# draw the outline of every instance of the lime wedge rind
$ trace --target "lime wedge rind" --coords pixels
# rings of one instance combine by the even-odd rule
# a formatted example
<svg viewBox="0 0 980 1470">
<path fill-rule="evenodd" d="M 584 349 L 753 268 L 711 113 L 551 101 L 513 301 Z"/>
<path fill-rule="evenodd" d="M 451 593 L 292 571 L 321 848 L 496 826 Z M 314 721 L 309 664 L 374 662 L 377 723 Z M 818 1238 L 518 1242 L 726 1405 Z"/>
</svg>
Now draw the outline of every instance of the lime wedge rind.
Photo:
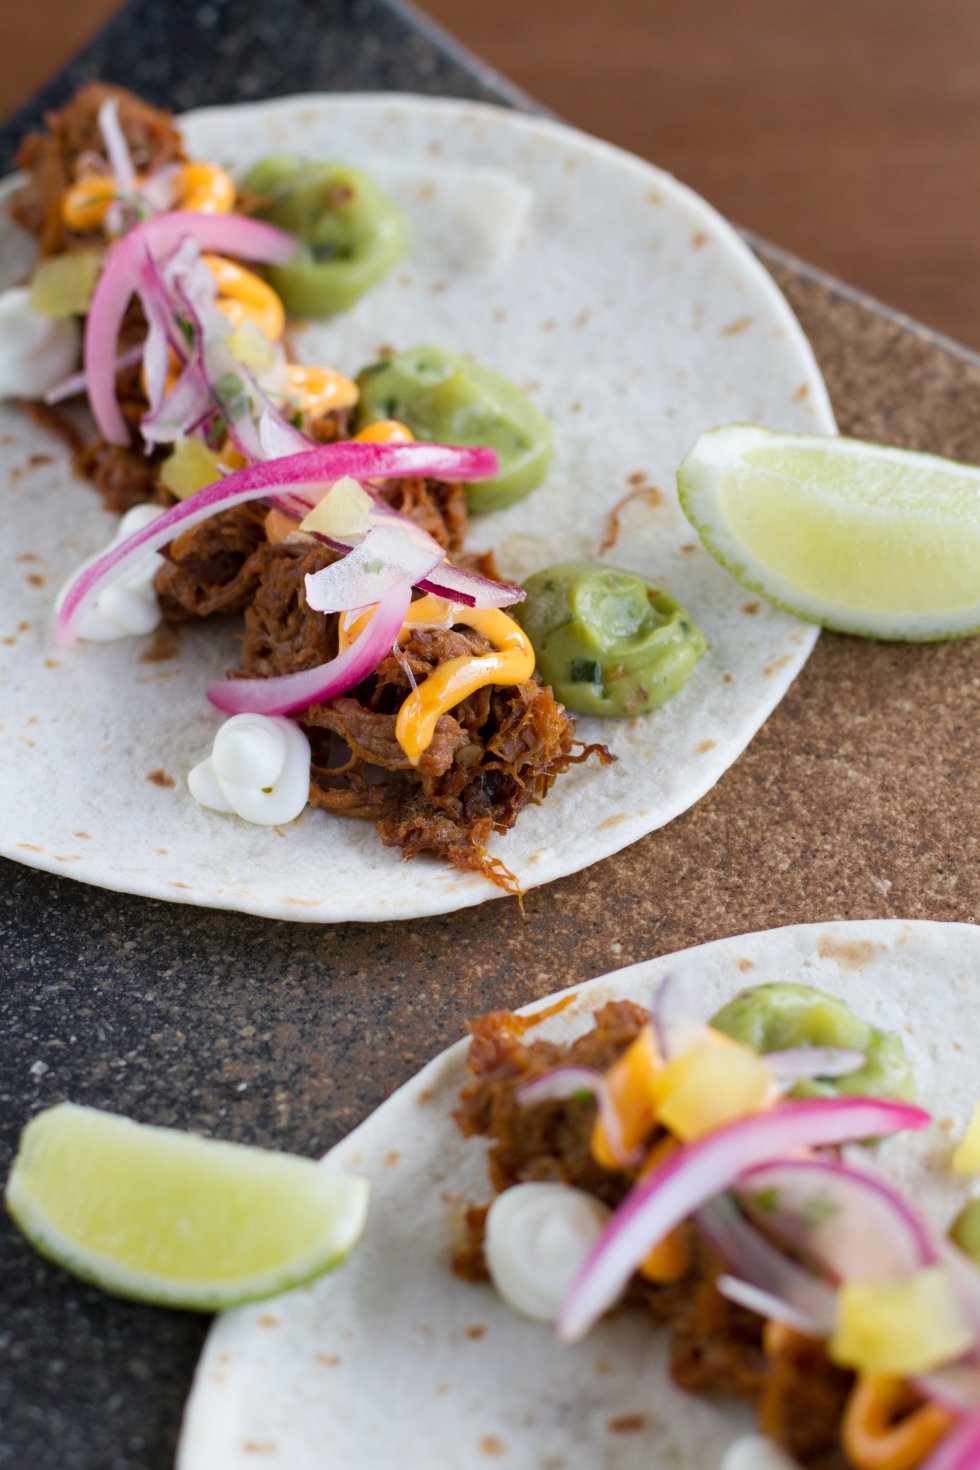
<svg viewBox="0 0 980 1470">
<path fill-rule="evenodd" d="M 3 1199 L 14 1222 L 38 1252 L 72 1274 L 115 1295 L 167 1307 L 213 1312 L 274 1296 L 313 1280 L 339 1265 L 358 1242 L 366 1226 L 370 1189 L 369 1180 L 303 1159 L 141 1125 L 92 1109 L 63 1104 L 39 1114 L 25 1129 Z M 158 1205 L 170 1175 L 178 1192 L 192 1179 L 194 1196 L 175 1218 L 162 1218 Z M 177 1260 L 186 1241 L 197 1263 L 194 1274 L 153 1266 L 153 1254 Z M 221 1228 L 214 1232 L 215 1201 L 231 1187 L 235 1210 L 247 1212 L 239 1233 L 229 1226 L 227 1197 L 221 1200 Z M 125 1209 L 120 1207 L 112 1185 L 120 1165 L 128 1171 Z M 139 1218 L 140 1179 L 146 1180 L 146 1208 Z M 240 1238 L 246 1240 L 240 1270 L 235 1267 Z M 277 1250 L 277 1214 L 282 1221 L 282 1248 Z M 302 1248 L 296 1249 L 297 1220 L 301 1221 Z M 141 1240 L 147 1242 L 145 1260 L 140 1259 Z"/>
<path fill-rule="evenodd" d="M 681 505 L 709 553 L 746 588 L 802 619 L 844 633 L 900 641 L 940 641 L 980 633 L 980 469 L 930 455 L 841 438 L 776 434 L 753 425 L 730 425 L 702 435 L 677 473 Z"/>
</svg>

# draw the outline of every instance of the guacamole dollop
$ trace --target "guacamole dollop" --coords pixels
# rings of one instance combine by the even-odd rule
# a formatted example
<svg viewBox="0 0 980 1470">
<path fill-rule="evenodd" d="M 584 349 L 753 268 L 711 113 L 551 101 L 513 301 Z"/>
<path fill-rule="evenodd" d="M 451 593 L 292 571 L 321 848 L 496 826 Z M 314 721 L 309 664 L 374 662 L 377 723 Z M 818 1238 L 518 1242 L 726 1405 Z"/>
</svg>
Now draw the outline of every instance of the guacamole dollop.
<svg viewBox="0 0 980 1470">
<path fill-rule="evenodd" d="M 776 982 L 745 989 L 712 1016 L 709 1025 L 761 1053 L 803 1046 L 838 1047 L 864 1051 L 866 1064 L 853 1073 L 833 1079 L 809 1079 L 798 1084 L 792 1095 L 799 1096 L 861 1095 L 910 1101 L 916 1095 L 911 1065 L 899 1034 L 881 1030 L 860 1019 L 843 1001 L 807 984 L 791 982 Z"/>
<path fill-rule="evenodd" d="M 465 485 L 469 510 L 478 513 L 500 509 L 524 498 L 543 480 L 552 458 L 553 440 L 549 422 L 515 385 L 489 368 L 445 348 L 424 346 L 389 355 L 362 370 L 357 379 L 360 395 L 356 424 L 358 431 L 375 421 L 393 419 L 405 424 L 419 440 L 462 446 L 489 446 L 497 451 L 501 467 L 495 478 Z"/>
<path fill-rule="evenodd" d="M 539 673 L 561 702 L 577 713 L 605 717 L 632 717 L 660 707 L 683 687 L 704 651 L 705 639 L 682 606 L 672 597 L 635 574 L 599 564 L 575 561 L 556 564 L 533 575 L 524 585 L 527 600 L 512 610 L 534 647 Z"/>
<path fill-rule="evenodd" d="M 287 265 L 267 267 L 265 274 L 290 314 L 311 317 L 329 316 L 347 308 L 381 279 L 406 250 L 410 239 L 410 222 L 368 174 L 339 163 L 316 163 L 288 153 L 269 157 L 254 166 L 243 181 L 243 188 L 260 198 L 254 214 L 296 236 L 298 243 L 297 255 Z"/>
</svg>

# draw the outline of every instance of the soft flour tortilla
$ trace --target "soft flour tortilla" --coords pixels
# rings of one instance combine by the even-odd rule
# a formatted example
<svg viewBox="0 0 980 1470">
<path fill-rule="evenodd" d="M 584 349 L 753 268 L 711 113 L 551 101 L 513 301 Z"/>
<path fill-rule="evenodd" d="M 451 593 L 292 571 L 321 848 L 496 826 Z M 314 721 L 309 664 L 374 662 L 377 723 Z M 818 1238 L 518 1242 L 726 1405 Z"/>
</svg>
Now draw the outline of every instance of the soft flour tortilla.
<svg viewBox="0 0 980 1470">
<path fill-rule="evenodd" d="M 668 1381 L 666 1337 L 642 1312 L 613 1315 L 574 1349 L 559 1345 L 548 1326 L 516 1316 L 488 1286 L 463 1283 L 448 1268 L 453 1208 L 490 1199 L 483 1140 L 463 1140 L 449 1117 L 465 1078 L 466 1042 L 459 1042 L 393 1096 L 328 1156 L 332 1163 L 367 1173 L 373 1184 L 372 1206 L 366 1238 L 342 1269 L 308 1289 L 224 1315 L 210 1332 L 186 1415 L 177 1470 L 244 1470 L 257 1464 L 291 1470 L 332 1470 L 350 1466 L 397 1470 L 469 1470 L 484 1463 L 547 1470 L 714 1470 L 727 1444 L 752 1426 L 752 1415 L 738 1403 L 714 1403 L 676 1391 Z M 558 1040 L 586 1029 L 590 1012 L 611 998 L 647 1002 L 667 971 L 696 977 L 705 1017 L 745 985 L 785 979 L 805 981 L 846 998 L 862 1017 L 904 1034 L 923 1101 L 939 1124 L 928 1133 L 887 1141 L 878 1152 L 879 1162 L 942 1229 L 965 1192 L 948 1178 L 949 1155 L 977 1100 L 975 1019 L 980 990 L 980 932 L 974 926 L 878 921 L 793 927 L 726 940 L 631 967 L 577 988 L 577 1001 L 534 1033 Z"/>
<path fill-rule="evenodd" d="M 189 152 L 242 169 L 271 152 L 290 148 L 373 168 L 417 224 L 412 255 L 348 314 L 294 332 L 296 355 L 353 372 L 380 352 L 433 341 L 470 354 L 522 384 L 554 423 L 557 453 L 546 483 L 526 502 L 473 523 L 470 548 L 496 547 L 501 571 L 518 580 L 550 561 L 596 557 L 616 502 L 640 484 L 654 488 L 623 509 L 621 535 L 607 560 L 644 574 L 677 595 L 706 633 L 710 648 L 686 689 L 660 712 L 633 722 L 580 721 L 581 737 L 611 744 L 619 763 L 576 768 L 493 849 L 528 888 L 581 869 L 662 825 L 699 799 L 738 756 L 805 662 L 817 631 L 751 598 L 704 553 L 676 503 L 674 471 L 699 433 L 719 423 L 743 419 L 783 430 L 834 431 L 829 403 L 809 346 L 773 282 L 730 227 L 690 191 L 645 163 L 557 124 L 467 103 L 388 96 L 302 98 L 194 113 L 183 120 Z M 237 644 L 227 628 L 185 629 L 177 659 L 147 663 L 153 640 L 55 649 L 51 606 L 59 584 L 114 528 L 90 486 L 71 479 L 62 447 L 10 405 L 0 407 L 0 483 L 6 504 L 0 588 L 0 853 L 111 889 L 301 921 L 387 920 L 447 912 L 501 896 L 485 879 L 381 847 L 373 825 L 310 812 L 279 833 L 200 809 L 187 794 L 185 773 L 208 752 L 222 717 L 204 699 L 205 684 L 237 661 Z M 22 274 L 32 256 L 26 240 L 3 216 L 0 237 L 6 282 Z"/>
</svg>

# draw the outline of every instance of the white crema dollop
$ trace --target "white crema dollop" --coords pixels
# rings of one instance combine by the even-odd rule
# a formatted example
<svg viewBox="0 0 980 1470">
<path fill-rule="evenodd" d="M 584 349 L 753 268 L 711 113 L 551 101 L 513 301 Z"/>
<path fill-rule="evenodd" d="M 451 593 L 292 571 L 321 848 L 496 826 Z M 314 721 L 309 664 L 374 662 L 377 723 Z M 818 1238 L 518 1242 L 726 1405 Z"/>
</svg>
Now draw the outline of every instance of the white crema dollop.
<svg viewBox="0 0 980 1470">
<path fill-rule="evenodd" d="M 307 737 L 297 724 L 286 718 L 247 713 L 230 717 L 215 735 L 212 755 L 190 770 L 187 781 L 191 794 L 201 805 L 224 813 L 234 813 L 248 822 L 272 826 L 292 821 L 305 808 L 309 794 L 311 754 Z"/>
<path fill-rule="evenodd" d="M 484 1249 L 486 1262 L 495 1288 L 508 1305 L 520 1313 L 536 1319 L 553 1321 L 567 1292 L 603 1230 L 610 1211 L 591 1195 L 561 1183 L 525 1183 L 508 1188 L 495 1198 L 487 1216 Z"/>
<path fill-rule="evenodd" d="M 80 357 L 81 333 L 78 322 L 72 317 L 55 319 L 39 315 L 30 307 L 30 291 L 23 286 L 0 291 L 0 398 L 40 398 L 74 371 Z"/>
<path fill-rule="evenodd" d="M 162 615 L 155 591 L 155 577 L 164 559 L 156 552 L 150 552 L 138 560 L 117 580 L 103 590 L 82 618 L 77 631 L 79 639 L 94 641 L 108 641 L 128 636 L 144 635 L 155 630 L 161 622 Z M 163 508 L 155 505 L 141 504 L 133 507 L 122 516 L 115 535 L 99 555 L 115 547 L 139 530 L 149 525 L 163 513 Z M 55 603 L 56 610 L 60 609 L 71 581 L 75 580 L 77 573 L 60 590 Z M 99 558 L 91 557 L 79 571 Z"/>
<path fill-rule="evenodd" d="M 747 1435 L 739 1438 L 727 1450 L 721 1462 L 720 1470 L 800 1470 L 797 1462 L 789 1457 L 768 1437 L 760 1435 Z"/>
</svg>

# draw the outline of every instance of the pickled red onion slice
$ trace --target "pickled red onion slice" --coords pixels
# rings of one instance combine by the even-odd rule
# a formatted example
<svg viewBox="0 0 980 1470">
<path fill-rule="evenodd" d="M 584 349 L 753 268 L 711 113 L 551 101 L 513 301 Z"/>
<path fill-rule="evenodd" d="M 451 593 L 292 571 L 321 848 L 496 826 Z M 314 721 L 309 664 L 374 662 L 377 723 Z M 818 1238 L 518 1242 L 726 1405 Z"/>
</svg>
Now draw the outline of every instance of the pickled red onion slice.
<svg viewBox="0 0 980 1470">
<path fill-rule="evenodd" d="M 418 443 L 388 445 L 347 441 L 326 445 L 238 470 L 165 511 L 155 522 L 97 559 L 91 566 L 80 571 L 68 590 L 57 618 L 57 641 L 63 646 L 70 646 L 76 637 L 79 620 L 104 588 L 118 578 L 135 558 L 168 544 L 176 535 L 216 513 L 253 500 L 287 494 L 299 488 L 318 500 L 326 486 L 347 475 L 362 479 L 423 475 L 458 480 L 490 478 L 498 471 L 495 451 Z"/>
<path fill-rule="evenodd" d="M 580 1340 L 623 1290 L 634 1270 L 665 1235 L 711 1199 L 729 1188 L 755 1166 L 773 1162 L 801 1148 L 834 1145 L 861 1138 L 877 1137 L 906 1129 L 923 1129 L 930 1123 L 930 1115 L 914 1105 L 867 1098 L 835 1098 L 792 1103 L 733 1122 L 675 1150 L 657 1169 L 640 1182 L 617 1209 L 563 1303 L 557 1326 L 562 1341 Z"/>
<path fill-rule="evenodd" d="M 156 260 L 176 249 L 185 238 L 193 238 L 203 250 L 229 254 L 239 259 L 284 265 L 296 251 L 295 238 L 261 221 L 238 216 L 175 211 L 151 217 L 134 227 L 111 251 L 97 283 L 86 322 L 83 366 L 88 380 L 90 405 L 98 427 L 107 442 L 123 445 L 129 442 L 129 433 L 116 399 L 114 372 L 116 343 L 128 304 L 136 289 L 141 267 L 148 253 Z"/>
<path fill-rule="evenodd" d="M 232 679 L 213 682 L 207 689 L 208 700 L 227 713 L 258 713 L 268 715 L 287 715 L 329 700 L 354 687 L 373 672 L 395 642 L 411 602 L 411 582 L 404 578 L 386 592 L 378 604 L 376 612 L 357 639 L 331 661 L 309 670 L 278 677 L 251 679 Z"/>
</svg>

